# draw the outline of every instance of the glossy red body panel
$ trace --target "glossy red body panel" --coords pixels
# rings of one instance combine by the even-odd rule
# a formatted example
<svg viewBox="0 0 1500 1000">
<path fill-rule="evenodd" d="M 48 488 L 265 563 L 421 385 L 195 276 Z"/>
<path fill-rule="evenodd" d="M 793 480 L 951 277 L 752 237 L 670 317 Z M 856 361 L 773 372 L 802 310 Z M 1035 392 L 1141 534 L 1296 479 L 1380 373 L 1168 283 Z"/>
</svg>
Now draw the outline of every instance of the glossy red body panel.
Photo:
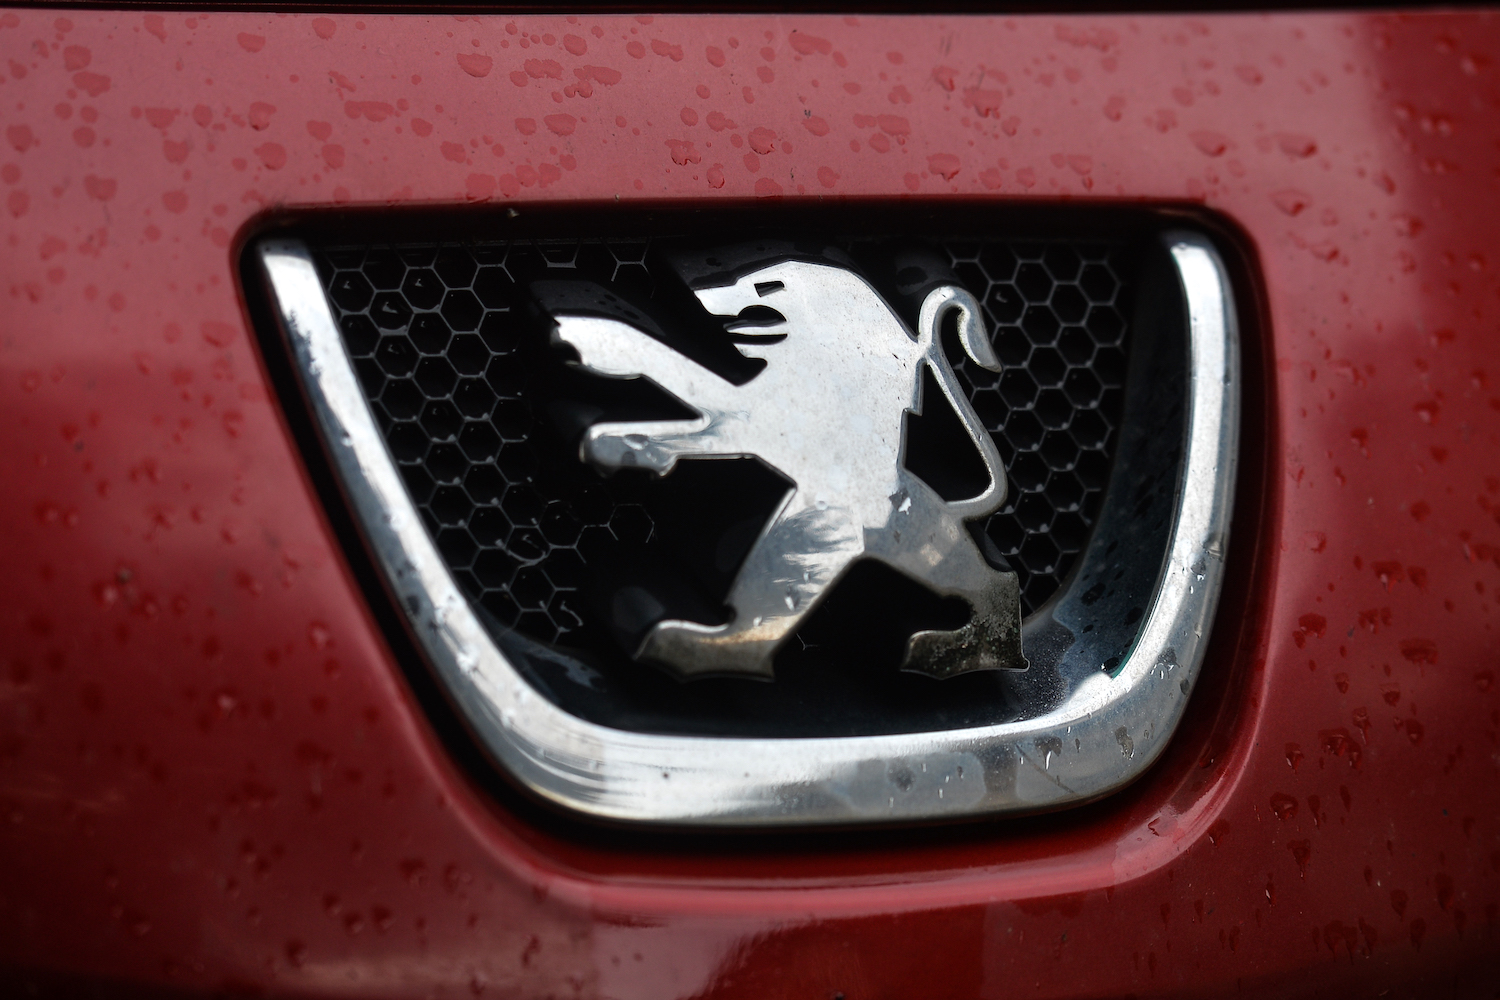
<svg viewBox="0 0 1500 1000">
<path fill-rule="evenodd" d="M 1467 14 L 960 18 L 712 16 L 474 18 L 22 11 L 0 12 L 0 539 L 0 982 L 69 994 L 83 984 L 328 996 L 909 997 L 1184 995 L 1491 995 L 1500 984 L 1500 638 L 1500 16 Z M 346 565 L 266 382 L 237 281 L 238 238 L 265 212 L 286 206 L 659 201 L 704 204 L 754 198 L 1116 199 L 1206 206 L 1236 226 L 1261 283 L 1241 291 L 1252 398 L 1229 590 L 1189 721 L 1145 780 L 1113 799 L 1070 814 L 937 831 L 733 841 L 630 837 L 514 812 L 456 767 L 415 700 Z"/>
</svg>

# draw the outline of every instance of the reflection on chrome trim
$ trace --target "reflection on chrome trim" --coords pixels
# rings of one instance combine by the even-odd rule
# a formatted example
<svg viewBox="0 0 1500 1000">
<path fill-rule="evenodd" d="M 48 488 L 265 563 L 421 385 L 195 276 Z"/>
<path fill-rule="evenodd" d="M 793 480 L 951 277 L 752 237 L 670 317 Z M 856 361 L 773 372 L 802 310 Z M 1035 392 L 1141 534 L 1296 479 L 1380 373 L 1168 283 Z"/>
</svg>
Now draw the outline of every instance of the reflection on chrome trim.
<svg viewBox="0 0 1500 1000">
<path fill-rule="evenodd" d="M 410 500 L 357 380 L 309 253 L 296 241 L 272 239 L 257 248 L 297 369 L 325 444 L 375 558 L 432 666 L 491 756 L 514 780 L 541 798 L 592 817 L 666 825 L 732 828 L 880 823 L 1047 810 L 1096 799 L 1134 780 L 1157 758 L 1180 718 L 1203 658 L 1208 630 L 1220 593 L 1237 454 L 1240 386 L 1236 319 L 1224 267 L 1210 244 L 1198 235 L 1175 233 L 1166 238 L 1186 303 L 1189 345 L 1186 430 L 1174 521 L 1163 567 L 1132 649 L 1109 673 L 1094 668 L 1069 685 L 1044 713 L 1016 722 L 960 730 L 857 737 L 781 739 L 654 735 L 599 726 L 564 712 L 532 689 L 502 654 L 461 593 Z"/>
</svg>

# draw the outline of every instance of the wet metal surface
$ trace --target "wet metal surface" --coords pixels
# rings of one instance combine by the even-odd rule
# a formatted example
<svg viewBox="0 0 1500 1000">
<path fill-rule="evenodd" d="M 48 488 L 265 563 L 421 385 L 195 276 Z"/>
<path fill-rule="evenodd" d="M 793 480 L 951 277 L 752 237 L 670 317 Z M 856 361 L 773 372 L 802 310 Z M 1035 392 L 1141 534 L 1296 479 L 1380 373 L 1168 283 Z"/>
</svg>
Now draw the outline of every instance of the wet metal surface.
<svg viewBox="0 0 1500 1000">
<path fill-rule="evenodd" d="M 370 545 L 430 662 L 495 760 L 531 791 L 560 805 L 601 818 L 682 825 L 740 828 L 885 822 L 1044 809 L 1090 801 L 1132 781 L 1158 756 L 1178 721 L 1202 662 L 1204 636 L 1218 601 L 1238 450 L 1239 376 L 1237 320 L 1222 263 L 1206 239 L 1175 233 L 1165 240 L 1179 280 L 1187 327 L 1186 404 L 1170 541 L 1132 651 L 1106 674 L 1094 662 L 1063 676 L 1060 694 L 1023 721 L 961 730 L 835 739 L 762 740 L 661 736 L 602 727 L 561 710 L 524 681 L 466 601 L 412 504 L 365 399 L 309 252 L 297 241 L 267 240 L 256 249 L 315 419 Z M 706 373 L 650 340 L 619 357 L 617 324 L 585 319 L 574 328 L 566 315 L 559 320 L 558 337 L 572 338 L 584 364 L 611 374 L 632 374 L 644 355 L 660 370 L 677 367 L 664 386 L 690 400 L 707 393 Z M 851 774 L 972 753 L 983 765 L 978 771 L 954 765 L 962 794 L 848 783 Z M 1048 753 L 1040 775 L 1014 765 L 1037 740 L 1069 740 L 1055 762 Z M 798 286 L 797 264 L 779 265 L 783 288 Z M 922 312 L 958 299 L 941 290 Z M 916 345 L 932 352 L 931 332 Z M 712 299 L 733 299 L 717 288 Z"/>
<path fill-rule="evenodd" d="M 758 268 L 731 284 L 694 289 L 709 313 L 732 320 L 754 307 L 775 310 L 776 322 L 730 324 L 727 330 L 766 339 L 739 346 L 743 355 L 768 361 L 766 370 L 741 387 L 724 380 L 625 321 L 595 316 L 559 314 L 553 340 L 575 348 L 582 368 L 619 379 L 645 376 L 698 414 L 678 422 L 595 423 L 584 434 L 580 458 L 605 468 L 638 467 L 666 476 L 682 458 L 757 458 L 785 476 L 794 487 L 751 546 L 726 598 L 734 617 L 722 626 L 666 619 L 650 629 L 636 656 L 665 664 L 683 676 L 729 672 L 773 678 L 772 656 L 857 558 L 874 558 L 970 606 L 973 619 L 955 632 L 919 632 L 909 640 L 903 668 L 940 677 L 981 669 L 1025 669 L 1020 640 L 1020 602 L 1015 573 L 990 567 L 964 522 L 993 513 L 1006 500 L 1006 475 L 997 449 L 957 381 L 940 343 L 943 318 L 956 312 L 958 336 L 968 356 L 988 371 L 1000 371 L 976 300 L 965 290 L 946 285 L 927 293 L 914 335 L 868 283 L 844 267 L 790 260 Z M 906 414 L 923 412 L 922 378 L 929 370 L 982 458 L 988 482 L 976 496 L 951 503 L 904 467 Z"/>
</svg>

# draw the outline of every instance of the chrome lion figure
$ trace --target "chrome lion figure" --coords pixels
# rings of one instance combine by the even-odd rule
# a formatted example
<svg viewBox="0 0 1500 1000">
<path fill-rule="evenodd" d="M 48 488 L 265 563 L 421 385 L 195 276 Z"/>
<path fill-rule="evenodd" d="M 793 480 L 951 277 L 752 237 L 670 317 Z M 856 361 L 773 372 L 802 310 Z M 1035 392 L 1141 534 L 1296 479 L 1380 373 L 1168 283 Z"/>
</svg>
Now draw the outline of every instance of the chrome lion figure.
<svg viewBox="0 0 1500 1000">
<path fill-rule="evenodd" d="M 557 314 L 553 342 L 571 345 L 587 371 L 616 378 L 646 377 L 700 415 L 693 419 L 595 423 L 587 429 L 580 447 L 583 460 L 605 470 L 634 466 L 667 476 L 681 459 L 756 457 L 796 483 L 749 550 L 727 597 L 734 617 L 724 626 L 663 619 L 650 630 L 635 657 L 664 665 L 683 678 L 723 673 L 771 677 L 774 653 L 857 559 L 877 559 L 946 596 L 962 597 L 974 612 L 968 624 L 954 631 L 920 631 L 908 640 L 904 668 L 942 677 L 979 669 L 1026 668 L 1020 645 L 1019 589 L 1015 573 L 995 569 L 984 559 L 965 522 L 994 512 L 1006 498 L 1006 478 L 999 453 L 957 382 L 939 341 L 944 319 L 956 312 L 958 336 L 968 356 L 988 370 L 1000 371 L 977 302 L 963 289 L 947 284 L 927 293 L 914 334 L 869 283 L 852 271 L 827 264 L 791 260 L 758 269 L 731 284 L 694 290 L 710 314 L 735 318 L 752 306 L 769 306 L 786 321 L 731 323 L 730 332 L 767 339 L 737 346 L 744 355 L 768 362 L 746 385 L 734 385 L 626 322 L 595 316 Z M 924 367 L 929 367 L 987 466 L 990 483 L 978 496 L 950 503 L 904 467 L 903 415 L 921 411 Z"/>
</svg>

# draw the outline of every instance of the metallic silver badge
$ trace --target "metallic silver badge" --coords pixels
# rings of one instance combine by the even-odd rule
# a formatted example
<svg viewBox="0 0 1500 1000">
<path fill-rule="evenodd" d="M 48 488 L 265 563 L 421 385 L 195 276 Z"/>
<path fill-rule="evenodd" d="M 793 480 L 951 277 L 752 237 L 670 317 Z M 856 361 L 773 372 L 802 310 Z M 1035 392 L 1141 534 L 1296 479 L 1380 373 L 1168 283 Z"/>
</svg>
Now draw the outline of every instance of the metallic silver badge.
<svg viewBox="0 0 1500 1000">
<path fill-rule="evenodd" d="M 1021 617 L 1015 578 L 970 526 L 1005 502 L 1008 476 L 978 417 L 976 378 L 999 367 L 994 349 L 1029 321 L 1015 310 L 987 337 L 980 305 L 960 281 L 943 279 L 908 285 L 815 254 L 677 270 L 679 299 L 722 320 L 741 348 L 735 363 L 765 362 L 752 376 L 724 378 L 643 313 L 589 307 L 569 252 L 553 260 L 519 237 L 503 253 L 527 254 L 564 295 L 504 278 L 542 311 L 539 330 L 519 326 L 520 297 L 482 304 L 471 266 L 438 307 L 426 263 L 396 263 L 377 274 L 375 307 L 344 293 L 299 239 L 269 238 L 254 246 L 280 336 L 342 495 L 389 593 L 433 674 L 501 772 L 535 796 L 584 816 L 644 824 L 737 828 L 906 822 L 1049 810 L 1091 801 L 1133 782 L 1162 754 L 1197 682 L 1222 584 L 1238 450 L 1240 377 L 1237 320 L 1226 270 L 1212 241 L 1194 232 L 1168 231 L 1139 238 L 1128 375 L 1102 505 L 1084 547 L 1056 589 Z M 718 719 L 661 725 L 617 704 L 568 650 L 491 616 L 473 596 L 473 572 L 439 544 L 464 525 L 423 514 L 431 490 L 397 460 L 420 434 L 423 453 L 458 454 L 458 407 L 436 402 L 389 434 L 391 390 L 373 396 L 380 363 L 423 380 L 428 363 L 473 365 L 482 313 L 550 358 L 584 396 L 609 383 L 625 394 L 658 385 L 685 417 L 662 420 L 653 408 L 596 411 L 556 441 L 551 458 L 581 477 L 591 465 L 634 490 L 630 466 L 657 474 L 650 490 L 681 482 L 684 462 L 752 455 L 781 474 L 788 491 L 734 571 L 722 624 L 663 613 L 613 633 L 680 677 L 725 676 L 681 684 L 621 657 L 633 691 L 778 695 L 788 684 L 745 684 L 734 677 L 768 677 L 774 653 L 791 649 L 866 563 L 883 564 L 971 611 L 966 626 L 916 630 L 907 642 L 903 693 L 982 692 L 983 698 L 898 720 L 888 701 L 868 700 L 834 730 L 800 734 L 769 721 L 733 736 Z M 913 473 L 904 418 L 950 407 L 989 479 L 966 498 Z M 407 286 L 425 324 L 464 321 L 464 342 L 428 338 L 420 365 L 410 341 L 420 322 L 390 303 Z M 1059 472 L 1045 439 L 1011 463 L 1011 487 Z M 1076 433 L 1049 420 L 1043 399 L 1068 389 L 1055 370 L 1049 388 L 1018 403 L 1040 436 Z M 834 637 L 850 693 L 863 683 L 858 642 Z M 1068 351 L 1068 330 L 1036 333 L 1049 358 Z M 487 371 L 511 381 L 514 356 L 496 353 Z M 997 317 L 1009 306 L 991 286 L 982 305 Z M 501 274 L 511 258 L 491 253 L 488 273 Z M 515 526 L 512 539 L 541 529 L 540 524 Z M 1092 379 L 1086 358 L 1068 371 Z M 549 352 L 574 352 L 571 370 Z M 572 693 L 548 684 L 567 675 Z M 493 418 L 467 415 L 465 429 Z M 621 556 L 622 573 L 642 568 Z"/>
<path fill-rule="evenodd" d="M 772 657 L 857 559 L 876 559 L 941 593 L 966 600 L 974 612 L 969 623 L 954 631 L 922 630 L 909 638 L 904 668 L 943 677 L 981 669 L 1023 669 L 1017 577 L 986 562 L 965 522 L 994 512 L 1006 499 L 1006 479 L 999 452 L 956 380 L 941 343 L 941 327 L 951 315 L 968 357 L 987 370 L 1000 371 L 977 301 L 964 289 L 944 284 L 926 295 L 913 333 L 867 281 L 846 268 L 792 259 L 754 270 L 729 284 L 693 289 L 711 315 L 730 318 L 729 332 L 755 338 L 739 352 L 766 361 L 766 368 L 744 385 L 735 385 L 625 321 L 594 315 L 557 313 L 553 341 L 571 346 L 588 372 L 616 378 L 647 378 L 699 415 L 689 420 L 595 423 L 582 438 L 581 458 L 602 469 L 642 468 L 664 477 L 683 459 L 758 458 L 795 485 L 754 542 L 727 595 L 734 617 L 722 626 L 667 619 L 652 627 L 635 656 L 667 666 L 682 678 L 711 674 L 773 675 Z M 949 502 L 903 466 L 905 414 L 939 402 L 922 398 L 923 372 L 929 370 L 984 462 L 990 483 L 973 498 Z"/>
</svg>

